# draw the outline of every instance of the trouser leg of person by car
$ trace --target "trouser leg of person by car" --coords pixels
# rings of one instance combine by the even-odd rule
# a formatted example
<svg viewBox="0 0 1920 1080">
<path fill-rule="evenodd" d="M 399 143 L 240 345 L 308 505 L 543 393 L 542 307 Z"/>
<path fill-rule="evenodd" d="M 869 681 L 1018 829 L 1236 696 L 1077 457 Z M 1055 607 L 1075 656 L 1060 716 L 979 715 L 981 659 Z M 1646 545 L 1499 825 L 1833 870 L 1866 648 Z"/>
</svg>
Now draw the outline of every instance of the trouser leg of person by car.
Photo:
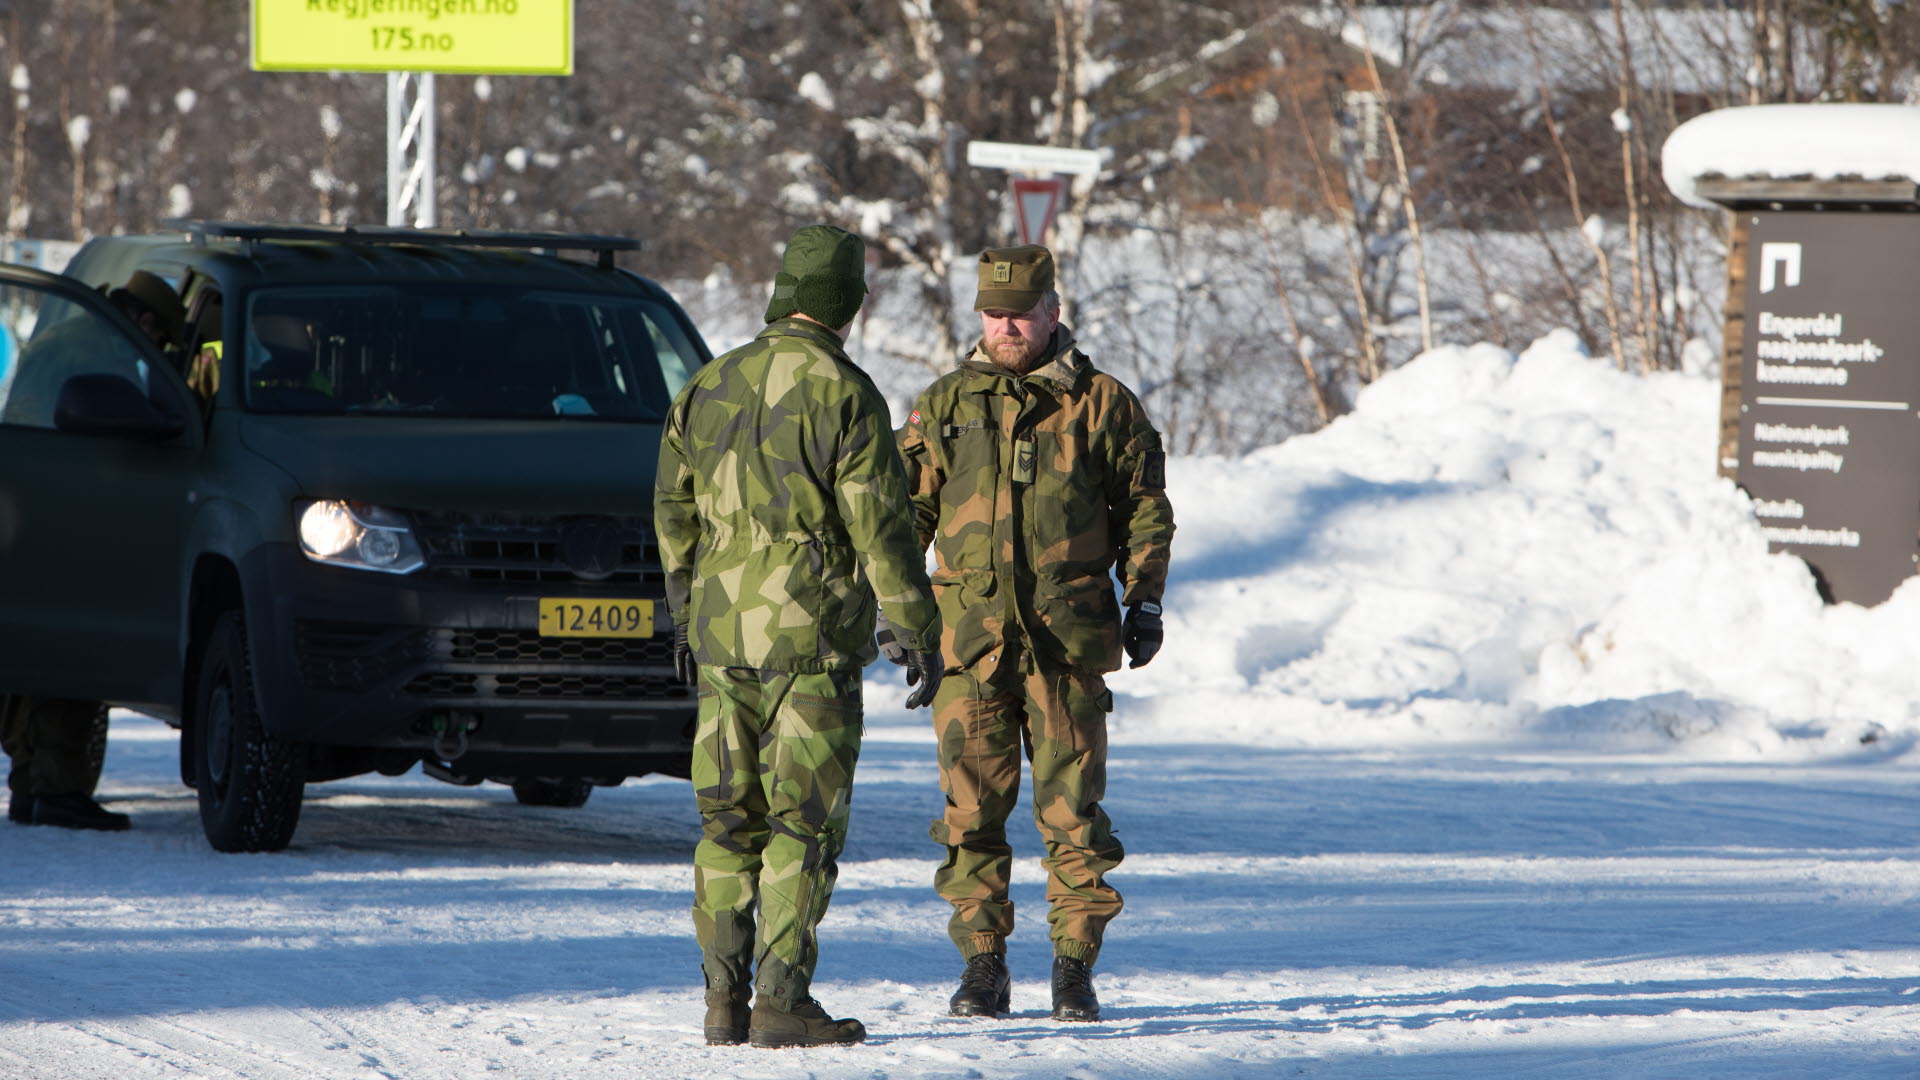
<svg viewBox="0 0 1920 1080">
<path fill-rule="evenodd" d="M 936 891 L 953 905 L 948 932 L 965 960 L 984 953 L 1003 954 L 1013 927 L 1014 907 L 1009 898 L 1011 851 L 1004 825 L 1019 797 L 1021 740 L 1020 701 L 972 671 L 947 675 L 939 688 L 933 708 L 941 785 L 947 800 L 943 816 L 932 823 L 930 837 L 947 849 L 935 876 Z"/>
<path fill-rule="evenodd" d="M 1098 955 L 1107 925 L 1123 908 L 1122 896 L 1104 877 L 1124 859 L 1124 850 L 1103 807 L 1107 768 L 1107 718 L 1112 699 L 1100 675 L 1045 673 L 1029 676 L 1026 686 L 1034 820 L 1045 844 L 1050 935 L 1055 954 L 1093 963 Z"/>
<path fill-rule="evenodd" d="M 702 838 L 696 848 L 693 917 L 702 956 L 706 1006 L 705 1032 L 708 1044 L 723 1045 L 745 1042 L 751 986 L 758 876 L 767 835 L 765 799 L 757 778 L 757 712 L 731 706 L 733 701 L 703 684 L 697 668 L 689 667 L 700 699 L 692 778 L 702 820 Z"/>
<path fill-rule="evenodd" d="M 1107 923 L 1122 910 L 1122 897 L 1104 878 L 1125 854 L 1100 803 L 1105 788 L 1106 716 L 1111 700 L 1099 675 L 1021 670 L 997 656 L 969 671 L 947 677 L 933 709 L 946 810 L 929 832 L 947 851 L 935 879 L 936 890 L 954 906 L 948 932 L 964 958 L 971 962 L 980 954 L 1004 954 L 1014 923 L 1014 906 L 1009 897 L 1012 858 L 1004 827 L 1019 796 L 1021 754 L 1024 749 L 1033 771 L 1035 821 L 1046 844 L 1050 932 L 1054 953 L 1091 964 L 1097 956 Z"/>
<path fill-rule="evenodd" d="M 112 830 L 129 828 L 130 817 L 102 809 L 92 797 L 99 778 L 104 754 L 107 706 L 99 702 L 12 695 L 0 699 L 0 742 L 11 761 L 9 776 L 9 819 L 15 823 Z"/>
<path fill-rule="evenodd" d="M 859 673 L 799 674 L 701 666 L 693 782 L 704 831 L 695 853 L 694 921 L 702 952 L 710 1021 L 709 1040 L 734 1041 L 733 1004 L 744 999 L 750 973 L 753 999 L 748 1036 L 755 1045 L 786 1046 L 860 1041 L 865 1032 L 857 1021 L 833 1021 L 811 1001 L 810 986 L 818 958 L 817 927 L 829 904 L 850 816 L 850 799 L 863 726 Z"/>
</svg>

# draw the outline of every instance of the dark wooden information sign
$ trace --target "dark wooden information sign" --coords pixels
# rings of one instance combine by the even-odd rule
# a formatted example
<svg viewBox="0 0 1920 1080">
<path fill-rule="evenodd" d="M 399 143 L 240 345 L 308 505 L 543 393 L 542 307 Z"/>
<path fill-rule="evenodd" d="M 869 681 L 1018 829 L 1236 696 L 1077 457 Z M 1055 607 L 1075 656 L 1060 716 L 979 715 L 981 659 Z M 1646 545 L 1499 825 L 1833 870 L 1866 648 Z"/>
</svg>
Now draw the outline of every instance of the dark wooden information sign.
<svg viewBox="0 0 1920 1080">
<path fill-rule="evenodd" d="M 1831 600 L 1877 605 L 1915 570 L 1920 551 L 1920 213 L 1765 212 L 1748 214 L 1739 455 L 1734 477 L 1753 499 L 1772 548 L 1801 556 L 1812 566 Z"/>
</svg>

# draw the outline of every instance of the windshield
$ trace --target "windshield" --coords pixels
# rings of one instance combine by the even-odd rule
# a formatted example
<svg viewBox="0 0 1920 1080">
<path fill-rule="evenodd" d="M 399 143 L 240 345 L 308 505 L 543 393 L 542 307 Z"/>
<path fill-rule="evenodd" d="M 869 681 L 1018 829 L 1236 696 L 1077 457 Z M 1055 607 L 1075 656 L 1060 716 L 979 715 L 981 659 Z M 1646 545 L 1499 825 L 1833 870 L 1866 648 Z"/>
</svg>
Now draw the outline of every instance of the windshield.
<svg viewBox="0 0 1920 1080">
<path fill-rule="evenodd" d="M 387 285 L 262 289 L 249 298 L 242 356 L 246 407 L 264 413 L 432 415 L 458 417 L 659 420 L 700 361 L 699 349 L 666 307 L 645 298 L 462 285 Z"/>
</svg>

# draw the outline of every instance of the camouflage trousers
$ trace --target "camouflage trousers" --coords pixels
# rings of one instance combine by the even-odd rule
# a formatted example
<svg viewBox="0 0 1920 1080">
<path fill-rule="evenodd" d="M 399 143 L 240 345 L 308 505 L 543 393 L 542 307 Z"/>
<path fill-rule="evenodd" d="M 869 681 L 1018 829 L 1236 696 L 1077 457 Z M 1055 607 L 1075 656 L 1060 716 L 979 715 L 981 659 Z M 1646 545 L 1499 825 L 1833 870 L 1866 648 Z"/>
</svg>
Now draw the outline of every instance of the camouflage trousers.
<svg viewBox="0 0 1920 1080">
<path fill-rule="evenodd" d="M 1050 934 L 1055 954 L 1095 961 L 1107 923 L 1122 910 L 1122 897 L 1103 877 L 1124 858 L 1123 849 L 1099 803 L 1105 793 L 1107 745 L 1106 717 L 1112 699 L 1098 674 L 1014 670 L 996 654 L 969 671 L 947 675 L 933 703 L 945 811 L 929 832 L 947 851 L 934 879 L 937 891 L 954 906 L 948 932 L 965 959 L 983 952 L 1003 953 L 1014 924 L 1014 905 L 1009 897 L 1012 856 L 1005 825 L 1019 798 L 1022 750 L 1031 765 L 1033 817 L 1045 843 Z"/>
<path fill-rule="evenodd" d="M 849 823 L 852 786 L 864 727 L 859 671 L 801 674 L 701 665 L 699 671 L 699 714 L 691 774 L 703 828 L 696 850 L 693 916 L 709 995 L 742 992 L 751 980 L 759 999 L 788 1008 L 807 997 L 817 959 L 816 928 L 828 908 Z"/>
</svg>

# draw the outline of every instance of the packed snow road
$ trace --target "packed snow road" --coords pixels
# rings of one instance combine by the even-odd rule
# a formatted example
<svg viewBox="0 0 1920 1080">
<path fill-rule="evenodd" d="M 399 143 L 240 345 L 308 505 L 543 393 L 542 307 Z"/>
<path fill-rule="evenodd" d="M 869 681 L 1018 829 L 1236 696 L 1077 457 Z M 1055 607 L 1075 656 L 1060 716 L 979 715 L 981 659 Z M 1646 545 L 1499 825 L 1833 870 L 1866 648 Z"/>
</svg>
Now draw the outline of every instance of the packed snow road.
<svg viewBox="0 0 1920 1080">
<path fill-rule="evenodd" d="M 1047 960 L 1037 836 L 1020 831 L 1012 1017 L 968 1022 L 943 1015 L 959 964 L 944 936 L 945 907 L 929 888 L 935 852 L 924 833 L 939 801 L 930 736 L 876 698 L 849 849 L 824 934 L 819 997 L 873 1029 L 869 1045 L 843 1050 L 764 1051 L 704 1046 L 687 861 L 698 828 L 686 784 L 658 778 L 598 792 L 582 811 L 522 809 L 504 788 L 454 789 L 415 776 L 315 786 L 289 852 L 228 857 L 204 847 L 191 794 L 176 783 L 174 734 L 153 721 L 117 712 L 103 795 L 135 817 L 130 834 L 8 827 L 0 832 L 0 1076 L 12 1080 L 133 1080 L 144 1077 L 348 1078 L 869 1077 L 1673 1076 L 1920 1076 L 1920 792 L 1884 750 L 1828 765 L 1723 765 L 1573 754 L 1292 750 L 1120 740 L 1108 804 L 1129 851 L 1116 879 L 1128 899 L 1099 968 L 1103 1021 L 1067 1026 L 1046 1018 Z"/>
<path fill-rule="evenodd" d="M 597 793 L 583 810 L 525 810 L 503 788 L 453 789 L 416 776 L 315 785 L 289 852 L 216 856 L 201 839 L 193 796 L 177 784 L 176 737 L 155 722 L 117 713 L 102 793 L 136 822 L 125 835 L 0 826 L 0 1080 L 603 1078 L 1262 1078 L 1277 1077 L 1920 1078 L 1920 578 L 1874 609 L 1821 605 L 1804 563 L 1769 552 L 1744 496 L 1712 472 L 1719 396 L 1711 377 L 1619 374 L 1558 334 L 1517 355 L 1487 346 L 1435 350 L 1374 384 L 1329 428 L 1232 460 L 1176 459 L 1167 471 L 1179 521 L 1164 650 L 1149 669 L 1117 673 L 1109 807 L 1129 854 L 1112 879 L 1127 897 L 1097 970 L 1103 1021 L 1067 1026 L 1050 1021 L 1038 835 L 1017 820 L 1013 1016 L 993 1022 L 944 1015 L 961 964 L 946 938 L 927 826 L 940 804 L 930 729 L 900 711 L 898 675 L 875 672 L 850 844 L 823 934 L 819 997 L 874 1031 L 870 1044 L 840 1051 L 706 1048 L 689 906 L 696 817 L 686 783 L 656 778 Z"/>
</svg>

